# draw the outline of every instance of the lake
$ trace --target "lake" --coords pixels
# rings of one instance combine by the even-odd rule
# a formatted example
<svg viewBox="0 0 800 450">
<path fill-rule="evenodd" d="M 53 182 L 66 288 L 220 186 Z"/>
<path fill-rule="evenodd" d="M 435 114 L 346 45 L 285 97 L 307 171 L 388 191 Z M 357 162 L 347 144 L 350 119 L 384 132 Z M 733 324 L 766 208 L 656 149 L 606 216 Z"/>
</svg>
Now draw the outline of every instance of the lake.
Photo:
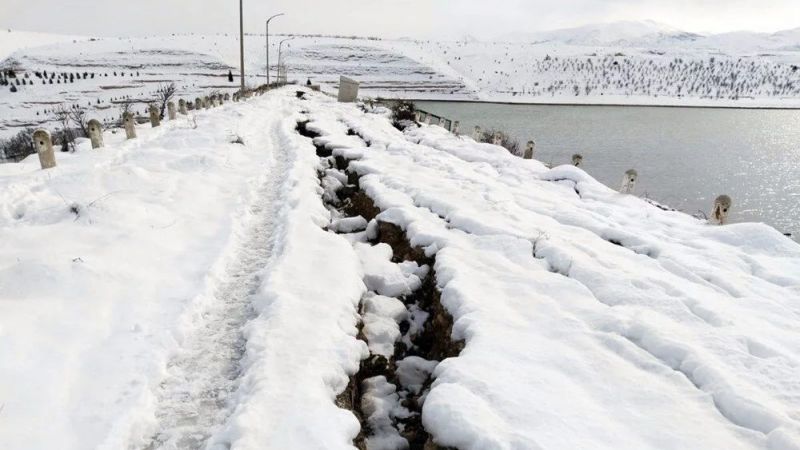
<svg viewBox="0 0 800 450">
<path fill-rule="evenodd" d="M 601 182 L 614 189 L 619 189 L 624 172 L 632 167 L 639 172 L 636 193 L 690 214 L 702 211 L 709 215 L 716 195 L 727 194 L 734 200 L 730 219 L 734 222 L 755 221 L 768 223 L 783 233 L 791 233 L 796 241 L 800 236 L 800 110 L 770 110 L 613 106 L 517 105 L 502 104 L 417 101 L 416 107 L 461 123 L 461 132 L 471 135 L 476 124 L 483 129 L 495 128 L 506 132 L 520 141 L 521 149 L 531 139 L 536 142 L 536 159 L 548 164 L 557 165 L 569 163 L 573 153 L 583 154 L 583 169 Z"/>
</svg>

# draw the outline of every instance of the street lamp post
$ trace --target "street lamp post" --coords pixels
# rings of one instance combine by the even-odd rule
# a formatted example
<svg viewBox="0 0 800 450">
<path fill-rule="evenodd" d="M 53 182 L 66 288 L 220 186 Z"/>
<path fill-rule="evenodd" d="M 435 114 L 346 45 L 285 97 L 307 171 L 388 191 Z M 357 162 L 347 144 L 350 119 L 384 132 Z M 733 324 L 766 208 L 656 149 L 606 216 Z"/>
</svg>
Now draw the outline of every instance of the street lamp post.
<svg viewBox="0 0 800 450">
<path fill-rule="evenodd" d="M 241 92 L 244 93 L 245 89 L 245 79 L 244 56 L 244 46 L 243 19 L 243 0 L 240 0 L 240 58 L 241 88 Z"/>
<path fill-rule="evenodd" d="M 277 17 L 285 15 L 284 13 L 281 13 L 273 15 L 266 20 L 266 75 L 267 85 L 269 88 L 270 81 L 270 77 L 269 54 L 269 24 L 271 20 Z"/>
<path fill-rule="evenodd" d="M 281 69 L 281 65 L 282 61 L 281 56 L 282 58 L 282 47 L 283 43 L 291 40 L 295 38 L 293 37 L 292 37 L 281 40 L 279 43 L 278 60 L 279 70 Z"/>
</svg>

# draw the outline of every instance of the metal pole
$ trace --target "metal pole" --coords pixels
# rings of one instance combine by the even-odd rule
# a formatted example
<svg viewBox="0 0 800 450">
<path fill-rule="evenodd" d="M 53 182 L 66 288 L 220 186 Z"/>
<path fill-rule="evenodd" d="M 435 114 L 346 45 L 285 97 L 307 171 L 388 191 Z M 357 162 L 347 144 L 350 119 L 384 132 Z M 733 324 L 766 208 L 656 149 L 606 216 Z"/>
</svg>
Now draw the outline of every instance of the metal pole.
<svg viewBox="0 0 800 450">
<path fill-rule="evenodd" d="M 281 68 L 281 62 L 282 62 L 281 58 L 282 54 L 282 46 L 284 42 L 294 39 L 294 37 L 290 37 L 290 38 L 283 39 L 279 44 L 278 61 L 279 69 L 278 67 L 279 72 Z"/>
<path fill-rule="evenodd" d="M 285 15 L 283 12 L 278 14 L 274 15 L 267 19 L 266 24 L 266 73 L 267 85 L 269 88 L 270 80 L 270 76 L 269 53 L 269 24 L 271 20 L 277 17 Z"/>
<path fill-rule="evenodd" d="M 240 0 L 240 56 L 241 88 L 241 92 L 244 93 L 245 89 L 245 79 L 244 56 L 244 48 L 243 17 L 243 0 Z"/>
<path fill-rule="evenodd" d="M 265 35 L 267 38 L 267 89 L 269 89 L 269 22 L 271 18 L 267 20 L 267 30 Z"/>
</svg>

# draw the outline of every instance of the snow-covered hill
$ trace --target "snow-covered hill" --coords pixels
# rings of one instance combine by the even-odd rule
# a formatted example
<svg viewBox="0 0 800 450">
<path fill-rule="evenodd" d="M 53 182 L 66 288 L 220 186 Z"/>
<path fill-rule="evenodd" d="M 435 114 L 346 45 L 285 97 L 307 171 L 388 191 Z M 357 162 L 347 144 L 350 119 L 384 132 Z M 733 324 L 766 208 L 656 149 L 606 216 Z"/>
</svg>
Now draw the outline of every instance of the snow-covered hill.
<svg viewBox="0 0 800 450">
<path fill-rule="evenodd" d="M 580 104 L 638 104 L 752 107 L 800 107 L 800 45 L 797 29 L 765 37 L 747 34 L 697 38 L 656 24 L 627 23 L 615 26 L 591 27 L 548 33 L 535 43 L 457 41 L 451 42 L 307 36 L 292 36 L 282 47 L 277 43 L 287 37 L 275 35 L 269 44 L 274 78 L 278 59 L 287 66 L 289 78 L 302 84 L 309 79 L 329 90 L 335 89 L 342 74 L 360 80 L 362 95 L 375 97 Z M 119 119 L 122 105 L 129 104 L 141 114 L 163 84 L 175 83 L 181 94 L 190 98 L 238 88 L 238 80 L 229 81 L 227 75 L 238 66 L 238 44 L 235 35 L 214 35 L 178 35 L 137 38 L 109 38 L 67 41 L 42 47 L 19 49 L 0 62 L 0 70 L 13 69 L 17 78 L 2 76 L 0 91 L 0 137 L 7 137 L 24 128 L 54 123 L 53 110 L 60 105 L 87 109 L 109 123 Z M 266 82 L 264 35 L 245 36 L 247 85 L 254 86 Z"/>
<path fill-rule="evenodd" d="M 82 40 L 88 39 L 84 37 L 55 34 L 12 30 L 0 30 L 0 60 L 19 50 Z"/>
<path fill-rule="evenodd" d="M 513 33 L 501 36 L 497 40 L 503 41 L 527 43 L 554 42 L 568 45 L 589 46 L 619 46 L 623 47 L 662 46 L 672 45 L 680 43 L 692 42 L 702 37 L 698 34 L 686 32 L 670 26 L 653 21 L 620 21 L 604 24 L 594 24 L 571 28 L 541 32 L 527 33 Z"/>
<path fill-rule="evenodd" d="M 722 50 L 736 52 L 743 52 L 763 50 L 781 51 L 788 50 L 797 50 L 800 46 L 800 28 L 768 33 L 741 31 L 711 34 L 693 33 L 651 20 L 643 21 L 622 21 L 598 24 L 591 24 L 578 27 L 539 32 L 524 33 L 516 32 L 498 36 L 495 41 L 522 43 L 557 43 L 567 45 L 597 47 L 658 48 L 668 50 L 676 48 L 692 48 L 702 50 Z"/>
<path fill-rule="evenodd" d="M 453 448 L 461 450 L 526 449 L 737 449 L 792 450 L 800 447 L 800 246 L 766 225 L 749 223 L 718 226 L 609 189 L 571 165 L 548 168 L 536 160 L 523 160 L 498 147 L 425 125 L 396 130 L 384 109 L 341 104 L 326 96 L 287 88 L 242 102 L 190 113 L 156 128 L 138 126 L 139 138 L 126 142 L 120 130 L 105 130 L 105 147 L 93 151 L 85 141 L 75 153 L 57 153 L 58 167 L 41 171 L 36 156 L 0 167 L 0 440 L 5 448 L 39 450 L 222 448 L 257 450 Z"/>
</svg>

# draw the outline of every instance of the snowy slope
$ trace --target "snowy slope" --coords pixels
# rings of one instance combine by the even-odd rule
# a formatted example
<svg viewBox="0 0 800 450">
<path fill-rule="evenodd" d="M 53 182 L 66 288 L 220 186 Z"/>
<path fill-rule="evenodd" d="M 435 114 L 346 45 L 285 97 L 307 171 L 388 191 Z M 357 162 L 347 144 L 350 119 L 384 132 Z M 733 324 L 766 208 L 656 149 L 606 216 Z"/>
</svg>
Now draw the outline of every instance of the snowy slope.
<svg viewBox="0 0 800 450">
<path fill-rule="evenodd" d="M 331 260 L 326 252 L 348 244 L 321 229 L 329 218 L 318 197 L 313 146 L 294 133 L 295 117 L 300 107 L 283 95 L 194 114 L 156 129 L 140 126 L 138 140 L 123 142 L 120 134 L 105 133 L 107 148 L 92 151 L 85 142 L 75 154 L 57 153 L 59 167 L 41 172 L 35 155 L 20 163 L 0 165 L 0 381 L 0 402 L 3 406 L 0 439 L 6 448 L 44 449 L 137 448 L 195 448 L 213 434 L 219 442 L 237 442 L 237 448 L 264 448 L 258 442 L 275 442 L 276 448 L 318 448 L 319 441 L 345 448 L 358 430 L 356 419 L 329 400 L 349 382 L 345 371 L 355 371 L 365 345 L 355 339 L 355 307 L 363 289 L 354 252 Z M 267 437 L 252 431 L 253 415 L 265 420 L 263 405 L 271 405 L 274 421 L 283 420 Z M 236 406 L 236 419 L 223 435 L 220 427 Z M 238 134 L 246 145 L 230 143 Z M 321 313 L 312 321 L 309 311 Z M 246 377 L 237 375 L 246 366 Z"/>
<path fill-rule="evenodd" d="M 10 30 L 2 30 L 0 33 L 0 60 L 5 59 L 6 57 L 19 50 L 64 43 L 85 40 L 85 37 L 24 31 Z"/>
<path fill-rule="evenodd" d="M 0 168 L 0 295 L 0 439 L 7 447 L 32 449 L 143 448 L 287 449 L 354 448 L 354 439 L 372 449 L 404 449 L 412 437 L 459 449 L 685 448 L 790 450 L 800 446 L 800 334 L 800 246 L 765 225 L 748 223 L 715 226 L 610 190 L 575 166 L 550 168 L 430 125 L 398 132 L 380 108 L 370 113 L 315 93 L 300 101 L 290 88 L 164 124 L 158 129 L 139 126 L 140 138 L 125 143 L 118 132 L 106 131 L 107 148 L 91 151 L 84 142 L 75 154 L 57 154 L 59 168 L 39 171 L 36 156 Z M 397 226 L 419 252 L 385 244 L 387 224 Z M 329 203 L 341 194 L 347 211 L 360 198 L 361 210 L 376 217 L 345 217 Z M 433 346 L 460 341 L 422 357 L 423 336 Z M 318 136 L 313 141 L 294 130 L 300 121 Z M 377 376 L 379 356 L 392 362 Z M 403 428 L 402 424 L 418 422 L 424 431 Z M 429 294 L 427 306 L 414 300 Z"/>
<path fill-rule="evenodd" d="M 359 155 L 350 165 L 361 177 L 359 184 L 383 211 L 376 219 L 400 225 L 413 243 L 436 255 L 435 269 L 443 303 L 454 318 L 453 336 L 467 340 L 459 357 L 442 361 L 434 371 L 435 381 L 422 409 L 423 423 L 438 444 L 463 449 L 540 448 L 694 448 L 717 449 L 746 448 L 795 449 L 800 443 L 798 388 L 800 269 L 800 246 L 763 224 L 712 226 L 679 213 L 663 211 L 638 199 L 609 190 L 579 169 L 566 165 L 549 170 L 537 161 L 521 161 L 500 148 L 451 135 L 440 128 L 424 126 L 401 135 L 385 121 L 349 108 L 311 108 L 316 120 L 335 117 L 364 138 L 370 148 L 334 150 L 334 155 Z M 326 138 L 333 139 L 338 131 L 331 127 Z"/>
<path fill-rule="evenodd" d="M 290 79 L 302 83 L 309 80 L 333 92 L 342 74 L 360 80 L 362 95 L 374 97 L 572 104 L 627 104 L 750 107 L 800 107 L 800 36 L 795 29 L 771 35 L 744 33 L 696 38 L 655 23 L 624 23 L 548 32 L 534 42 L 458 42 L 303 36 L 292 36 L 281 48 L 280 61 L 286 65 Z M 0 69 L 14 68 L 23 81 L 11 79 L 18 93 L 7 87 L 0 89 L 0 138 L 6 138 L 25 128 L 55 124 L 54 109 L 61 105 L 86 109 L 109 124 L 120 119 L 122 105 L 130 104 L 136 113 L 144 115 L 160 86 L 175 82 L 181 94 L 190 98 L 238 89 L 238 80 L 228 81 L 227 74 L 238 66 L 238 39 L 233 35 L 195 35 L 191 34 L 137 38 L 107 38 L 69 41 L 41 47 L 19 49 L 0 61 Z M 246 35 L 246 84 L 257 87 L 266 81 L 266 59 L 263 35 Z M 273 81 L 279 58 L 279 42 L 288 36 L 274 35 L 270 42 Z M 36 40 L 22 40 L 14 48 Z"/>
<path fill-rule="evenodd" d="M 685 32 L 673 27 L 653 21 L 619 21 L 610 23 L 585 25 L 578 27 L 531 33 L 514 33 L 502 36 L 496 40 L 514 42 L 557 42 L 569 45 L 596 46 L 639 47 L 657 45 L 671 45 L 690 42 L 702 37 L 697 34 Z"/>
</svg>

